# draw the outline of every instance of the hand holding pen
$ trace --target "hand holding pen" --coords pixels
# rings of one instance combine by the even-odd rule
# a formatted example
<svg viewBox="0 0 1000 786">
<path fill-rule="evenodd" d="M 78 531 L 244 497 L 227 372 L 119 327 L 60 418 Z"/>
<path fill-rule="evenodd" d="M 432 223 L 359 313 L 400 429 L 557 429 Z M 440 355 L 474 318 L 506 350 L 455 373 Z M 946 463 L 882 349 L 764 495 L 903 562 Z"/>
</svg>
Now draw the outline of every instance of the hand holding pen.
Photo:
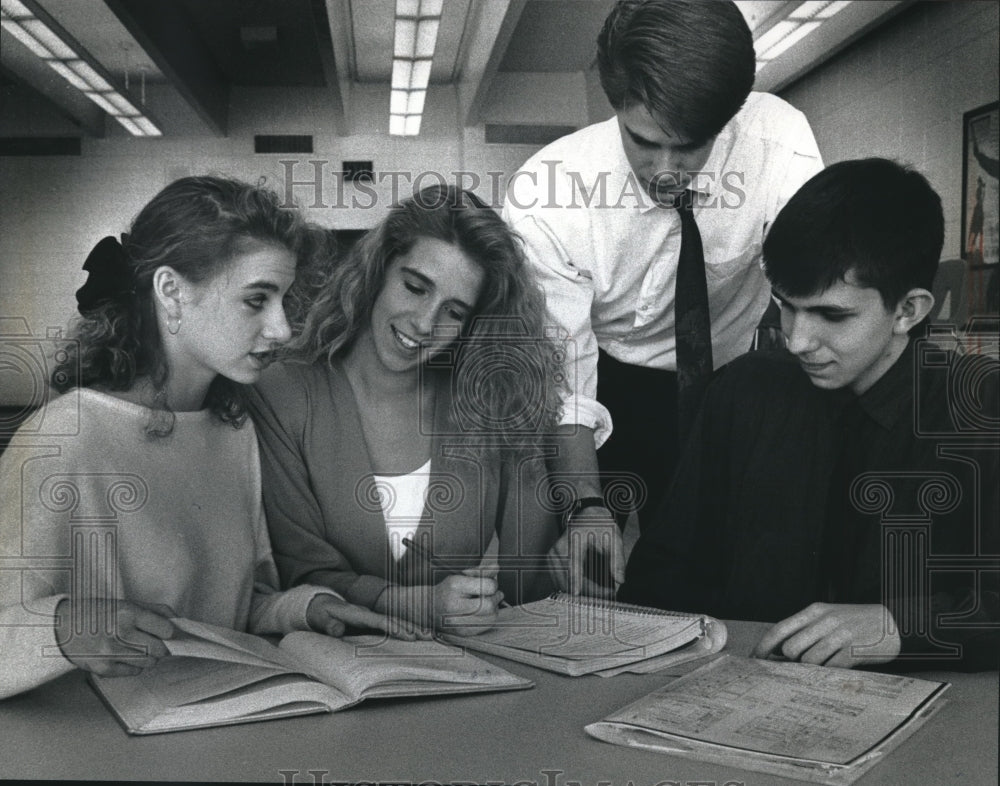
<svg viewBox="0 0 1000 786">
<path fill-rule="evenodd" d="M 495 576 L 485 575 L 481 568 L 466 568 L 457 574 L 453 573 L 430 588 L 435 628 L 460 635 L 475 635 L 493 627 L 496 623 L 498 607 L 506 605 L 503 601 L 503 593 L 499 591 Z M 431 553 L 421 544 L 410 538 L 404 538 L 403 543 L 412 554 L 433 568 L 444 571 L 451 571 L 455 569 Z"/>
</svg>

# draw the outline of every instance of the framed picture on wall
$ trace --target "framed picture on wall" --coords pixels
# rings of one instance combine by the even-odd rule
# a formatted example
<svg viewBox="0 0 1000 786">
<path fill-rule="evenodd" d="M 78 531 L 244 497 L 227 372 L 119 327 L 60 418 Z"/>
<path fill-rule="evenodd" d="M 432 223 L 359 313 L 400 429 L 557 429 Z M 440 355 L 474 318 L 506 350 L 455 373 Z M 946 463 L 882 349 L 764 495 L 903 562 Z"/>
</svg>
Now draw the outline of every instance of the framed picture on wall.
<svg viewBox="0 0 1000 786">
<path fill-rule="evenodd" d="M 998 291 L 1000 282 L 1000 178 L 1000 102 L 994 102 L 965 113 L 963 120 L 962 223 L 962 243 L 961 256 L 967 263 L 966 282 L 969 314 L 997 314 L 1000 310 Z"/>
</svg>

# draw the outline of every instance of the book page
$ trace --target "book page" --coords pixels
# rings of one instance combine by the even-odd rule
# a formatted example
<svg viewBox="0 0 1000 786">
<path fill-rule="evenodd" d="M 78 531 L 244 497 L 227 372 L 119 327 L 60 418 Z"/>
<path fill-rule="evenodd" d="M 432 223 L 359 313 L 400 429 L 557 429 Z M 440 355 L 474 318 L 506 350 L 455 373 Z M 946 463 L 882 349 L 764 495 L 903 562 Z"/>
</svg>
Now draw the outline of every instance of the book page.
<svg viewBox="0 0 1000 786">
<path fill-rule="evenodd" d="M 531 683 L 459 649 L 434 641 L 404 641 L 378 635 L 353 636 L 339 639 L 319 634 L 299 631 L 288 634 L 279 645 L 319 679 L 358 699 L 366 696 L 450 692 L 458 685 L 490 687 L 528 687 Z"/>
<path fill-rule="evenodd" d="M 702 621 L 698 617 L 638 614 L 605 606 L 580 604 L 549 598 L 520 606 L 501 609 L 496 626 L 492 629 L 473 637 L 477 640 L 539 654 L 569 659 L 587 659 L 628 655 L 632 660 L 636 654 L 647 657 L 674 649 L 700 636 L 702 632 Z"/>
<path fill-rule="evenodd" d="M 92 677 L 93 684 L 131 732 L 142 733 L 208 726 L 237 721 L 253 715 L 266 715 L 267 711 L 276 710 L 276 716 L 282 714 L 281 708 L 311 702 L 312 708 L 298 706 L 295 713 L 337 709 L 350 703 L 349 699 L 334 688 L 317 682 L 300 674 L 290 674 L 283 670 L 220 660 L 179 656 L 166 658 L 135 676 L 108 678 Z"/>
<path fill-rule="evenodd" d="M 607 723 L 629 724 L 691 741 L 706 742 L 741 750 L 830 765 L 849 765 L 882 743 L 893 731 L 921 709 L 924 702 L 941 689 L 943 684 L 909 677 L 811 665 L 724 656 L 680 678 L 605 719 Z"/>
<path fill-rule="evenodd" d="M 278 647 L 258 636 L 182 618 L 172 618 L 175 630 L 173 638 L 163 640 L 171 655 L 253 665 L 269 668 L 301 672 L 302 667 Z"/>
</svg>

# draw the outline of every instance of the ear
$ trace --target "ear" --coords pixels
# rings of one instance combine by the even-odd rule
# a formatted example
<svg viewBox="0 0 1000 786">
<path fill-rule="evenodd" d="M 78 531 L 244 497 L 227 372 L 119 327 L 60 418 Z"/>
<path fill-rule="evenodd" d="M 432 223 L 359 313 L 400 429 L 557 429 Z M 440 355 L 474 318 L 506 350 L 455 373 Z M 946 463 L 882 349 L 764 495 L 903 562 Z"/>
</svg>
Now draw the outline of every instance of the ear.
<svg viewBox="0 0 1000 786">
<path fill-rule="evenodd" d="M 154 272 L 152 289 L 154 296 L 167 315 L 172 318 L 177 318 L 181 316 L 181 308 L 183 301 L 183 295 L 186 282 L 184 278 L 172 268 L 168 266 L 161 266 Z"/>
<path fill-rule="evenodd" d="M 922 288 L 914 288 L 904 295 L 897 306 L 893 330 L 896 335 L 904 335 L 927 316 L 934 306 L 935 298 L 931 292 Z"/>
</svg>

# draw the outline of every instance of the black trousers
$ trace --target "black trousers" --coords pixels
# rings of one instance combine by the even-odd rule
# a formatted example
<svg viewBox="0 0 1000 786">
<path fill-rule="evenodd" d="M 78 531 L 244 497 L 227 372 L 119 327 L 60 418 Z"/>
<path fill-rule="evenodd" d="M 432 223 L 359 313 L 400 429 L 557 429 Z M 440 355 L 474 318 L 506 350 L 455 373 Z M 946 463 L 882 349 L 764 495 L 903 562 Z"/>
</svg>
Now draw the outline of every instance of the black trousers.
<svg viewBox="0 0 1000 786">
<path fill-rule="evenodd" d="M 601 350 L 599 354 L 597 399 L 609 410 L 613 424 L 613 434 L 597 452 L 606 497 L 616 510 L 620 526 L 624 527 L 627 511 L 615 502 L 624 498 L 615 493 L 622 483 L 634 482 L 639 504 L 635 506 L 641 531 L 648 525 L 657 510 L 675 471 L 679 454 L 677 372 L 649 368 L 622 363 Z"/>
</svg>

